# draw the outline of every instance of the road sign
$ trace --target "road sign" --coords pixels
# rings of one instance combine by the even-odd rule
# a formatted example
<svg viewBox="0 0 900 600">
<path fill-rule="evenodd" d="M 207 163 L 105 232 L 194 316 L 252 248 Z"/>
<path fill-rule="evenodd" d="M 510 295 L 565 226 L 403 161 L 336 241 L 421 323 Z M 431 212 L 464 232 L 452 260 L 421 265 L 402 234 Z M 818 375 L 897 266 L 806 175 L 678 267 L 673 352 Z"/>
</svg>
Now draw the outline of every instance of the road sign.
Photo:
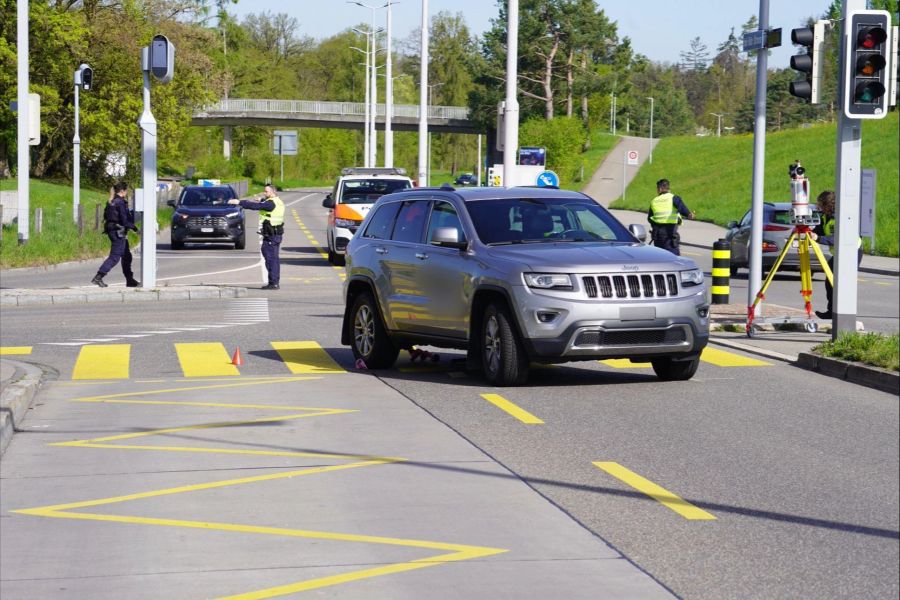
<svg viewBox="0 0 900 600">
<path fill-rule="evenodd" d="M 639 164 L 639 152 L 635 150 L 629 150 L 626 156 L 628 165 L 634 166 Z"/>
<path fill-rule="evenodd" d="M 555 172 L 547 170 L 542 172 L 537 176 L 536 181 L 536 185 L 539 187 L 559 187 L 559 176 Z"/>
<path fill-rule="evenodd" d="M 298 148 L 297 131 L 293 130 L 275 130 L 273 133 L 274 137 L 273 150 L 273 155 L 297 155 Z"/>
</svg>

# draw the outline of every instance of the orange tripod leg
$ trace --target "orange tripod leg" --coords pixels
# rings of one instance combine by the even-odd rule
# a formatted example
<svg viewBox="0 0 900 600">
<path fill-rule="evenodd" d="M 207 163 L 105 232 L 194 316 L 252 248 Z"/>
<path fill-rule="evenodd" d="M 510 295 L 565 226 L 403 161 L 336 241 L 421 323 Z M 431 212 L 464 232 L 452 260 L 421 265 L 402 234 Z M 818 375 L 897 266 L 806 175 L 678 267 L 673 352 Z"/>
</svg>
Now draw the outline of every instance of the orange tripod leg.
<svg viewBox="0 0 900 600">
<path fill-rule="evenodd" d="M 755 310 L 758 305 L 765 297 L 765 292 L 773 279 L 778 269 L 781 265 L 786 255 L 792 246 L 793 242 L 797 237 L 797 233 L 795 229 L 791 234 L 782 250 L 750 307 L 748 307 L 748 320 L 746 326 L 746 331 L 749 335 L 751 332 L 753 321 L 755 317 Z"/>
</svg>

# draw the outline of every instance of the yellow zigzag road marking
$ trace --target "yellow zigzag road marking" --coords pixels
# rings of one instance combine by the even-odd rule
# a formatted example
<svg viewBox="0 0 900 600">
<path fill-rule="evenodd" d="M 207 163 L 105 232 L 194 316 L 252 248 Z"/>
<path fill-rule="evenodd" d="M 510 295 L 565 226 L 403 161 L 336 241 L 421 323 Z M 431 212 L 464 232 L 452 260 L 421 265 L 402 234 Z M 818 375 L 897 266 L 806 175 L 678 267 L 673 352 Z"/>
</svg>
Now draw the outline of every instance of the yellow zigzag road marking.
<svg viewBox="0 0 900 600">
<path fill-rule="evenodd" d="M 771 366 L 771 363 L 756 359 L 747 357 L 734 353 L 716 349 L 708 346 L 701 352 L 701 361 L 722 367 L 742 367 Z M 634 363 L 626 359 L 608 359 L 597 361 L 611 367 L 623 369 L 644 368 L 651 368 L 651 362 L 644 362 Z"/>
<path fill-rule="evenodd" d="M 231 600 L 264 599 L 346 583 L 374 577 L 410 571 L 457 561 L 470 560 L 507 552 L 505 549 L 398 538 L 238 524 L 78 512 L 74 510 L 182 493 L 186 493 L 364 467 L 403 462 L 404 458 L 306 452 L 279 452 L 187 447 L 139 446 L 105 443 L 180 431 L 193 430 L 356 412 L 355 410 L 305 407 L 290 407 L 260 404 L 239 404 L 127 399 L 135 397 L 187 391 L 217 389 L 242 386 L 319 379 L 315 377 L 291 377 L 248 382 L 187 387 L 103 395 L 73 399 L 78 402 L 156 405 L 177 405 L 218 408 L 269 410 L 303 410 L 308 412 L 237 422 L 201 424 L 52 444 L 58 446 L 198 452 L 276 456 L 300 456 L 341 459 L 356 461 L 344 464 L 314 467 L 284 472 L 168 488 L 112 497 L 10 511 L 19 514 L 45 517 L 224 531 L 240 533 L 283 536 L 287 537 L 411 547 L 446 552 L 439 555 L 297 582 L 229 596 Z"/>
<path fill-rule="evenodd" d="M 316 251 L 327 261 L 328 257 L 327 251 L 321 247 L 321 245 L 312 237 L 307 233 L 306 234 L 307 236 L 313 244 Z M 305 232 L 309 231 L 303 222 L 302 222 L 296 209 L 292 209 L 292 215 L 297 223 L 301 228 Z M 337 271 L 341 279 L 345 279 L 346 275 L 343 268 L 338 266 L 332 265 L 332 268 Z"/>
</svg>

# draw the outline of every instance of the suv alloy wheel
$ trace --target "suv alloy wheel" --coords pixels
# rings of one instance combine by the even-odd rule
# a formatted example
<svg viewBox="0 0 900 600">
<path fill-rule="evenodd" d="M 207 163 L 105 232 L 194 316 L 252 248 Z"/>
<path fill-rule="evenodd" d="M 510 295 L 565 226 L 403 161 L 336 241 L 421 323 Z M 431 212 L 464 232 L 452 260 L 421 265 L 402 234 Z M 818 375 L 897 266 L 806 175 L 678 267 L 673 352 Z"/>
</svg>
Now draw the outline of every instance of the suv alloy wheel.
<svg viewBox="0 0 900 600">
<path fill-rule="evenodd" d="M 495 303 L 491 303 L 485 308 L 482 333 L 482 363 L 485 376 L 490 383 L 500 386 L 509 386 L 522 385 L 527 381 L 528 373 L 528 358 L 522 346 L 509 313 L 505 306 Z"/>
<path fill-rule="evenodd" d="M 393 365 L 397 358 L 399 350 L 388 337 L 380 316 L 378 307 L 370 293 L 365 292 L 356 297 L 351 314 L 352 334 L 352 348 L 355 358 L 363 360 L 368 368 L 373 369 L 387 368 Z"/>
</svg>

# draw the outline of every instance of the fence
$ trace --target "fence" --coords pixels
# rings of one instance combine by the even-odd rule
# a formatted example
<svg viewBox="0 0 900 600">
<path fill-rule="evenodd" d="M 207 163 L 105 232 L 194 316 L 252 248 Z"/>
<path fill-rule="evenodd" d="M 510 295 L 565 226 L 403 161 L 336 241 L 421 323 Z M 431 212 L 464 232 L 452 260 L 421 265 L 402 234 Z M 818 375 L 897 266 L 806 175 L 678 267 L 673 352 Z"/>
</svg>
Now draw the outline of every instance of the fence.
<svg viewBox="0 0 900 600">
<path fill-rule="evenodd" d="M 366 112 L 366 104 L 359 102 L 345 102 L 289 100 L 251 99 L 226 99 L 205 108 L 201 112 L 234 113 L 260 112 L 267 113 L 281 113 L 319 115 L 364 116 Z M 469 111 L 468 107 L 445 106 L 427 106 L 427 119 L 438 119 L 469 120 Z M 395 105 L 393 107 L 393 117 L 419 118 L 419 105 Z M 386 113 L 386 104 L 376 104 L 376 115 L 383 118 Z"/>
</svg>

